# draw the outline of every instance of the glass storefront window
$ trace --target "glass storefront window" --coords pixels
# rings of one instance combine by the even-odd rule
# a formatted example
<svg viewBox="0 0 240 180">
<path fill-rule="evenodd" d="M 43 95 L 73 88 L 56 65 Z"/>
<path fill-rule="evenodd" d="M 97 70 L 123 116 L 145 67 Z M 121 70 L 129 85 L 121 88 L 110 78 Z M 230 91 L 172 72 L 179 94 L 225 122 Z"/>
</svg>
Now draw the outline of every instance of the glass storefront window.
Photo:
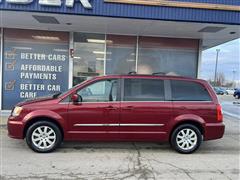
<svg viewBox="0 0 240 180">
<path fill-rule="evenodd" d="M 49 95 L 58 92 L 63 92 L 68 89 L 69 57 L 69 34 L 64 32 L 54 32 L 33 30 L 11 29 L 4 29 L 4 37 L 3 60 L 3 67 L 2 98 L 3 109 L 9 110 L 13 108 L 15 104 L 26 99 L 36 98 L 36 97 Z"/>
<path fill-rule="evenodd" d="M 106 74 L 128 74 L 129 72 L 136 71 L 136 51 L 137 37 L 131 36 L 108 35 L 107 35 L 107 41 L 106 62 Z"/>
<path fill-rule="evenodd" d="M 167 38 L 149 37 L 139 37 L 139 45 L 138 68 L 138 73 L 143 74 L 162 73 L 172 75 L 178 75 L 190 77 L 196 77 L 197 75 L 198 49 L 198 40 L 186 39 Z"/>
<path fill-rule="evenodd" d="M 111 35 L 84 33 L 74 33 L 74 47 L 73 80 L 73 86 L 91 77 L 107 74 L 127 74 L 131 72 L 137 71 L 138 74 L 143 74 L 162 73 L 172 75 L 179 75 L 191 77 L 196 77 L 197 73 L 198 51 L 198 47 L 199 41 L 191 39 L 162 38 L 158 37 L 139 37 L 138 46 L 138 51 L 137 48 L 137 36 Z"/>
<path fill-rule="evenodd" d="M 74 85 L 78 84 L 91 77 L 95 76 L 99 76 L 104 74 L 104 70 L 105 50 L 105 35 L 100 34 L 80 33 L 74 33 L 74 49 L 73 70 L 73 85 Z"/>
<path fill-rule="evenodd" d="M 2 87 L 2 78 L 3 73 L 2 60 L 2 37 L 3 39 L 2 34 L 2 29 L 0 26 L 0 62 L 1 60 L 0 65 L 0 83 Z M 1 86 L 0 89 L 0 111 L 2 108 L 2 88 Z"/>
</svg>

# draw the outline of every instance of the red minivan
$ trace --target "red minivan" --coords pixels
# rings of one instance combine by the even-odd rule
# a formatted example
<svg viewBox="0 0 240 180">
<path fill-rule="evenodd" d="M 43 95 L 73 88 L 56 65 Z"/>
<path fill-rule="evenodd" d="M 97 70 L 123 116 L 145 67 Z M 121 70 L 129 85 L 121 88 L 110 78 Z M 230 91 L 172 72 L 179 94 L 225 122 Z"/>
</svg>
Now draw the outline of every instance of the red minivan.
<svg viewBox="0 0 240 180">
<path fill-rule="evenodd" d="M 212 88 L 206 81 L 202 80 L 183 77 L 150 75 L 111 75 L 109 76 L 95 77 L 76 86 L 64 93 L 53 94 L 53 96 L 43 97 L 31 100 L 27 100 L 16 105 L 12 111 L 8 121 L 8 128 L 9 136 L 13 138 L 21 139 L 25 138 L 28 145 L 34 151 L 43 153 L 52 151 L 60 145 L 63 140 L 68 141 L 152 141 L 157 142 L 168 141 L 175 150 L 181 153 L 191 153 L 198 149 L 203 140 L 210 140 L 222 138 L 225 127 L 223 123 L 222 111 L 216 95 Z"/>
</svg>

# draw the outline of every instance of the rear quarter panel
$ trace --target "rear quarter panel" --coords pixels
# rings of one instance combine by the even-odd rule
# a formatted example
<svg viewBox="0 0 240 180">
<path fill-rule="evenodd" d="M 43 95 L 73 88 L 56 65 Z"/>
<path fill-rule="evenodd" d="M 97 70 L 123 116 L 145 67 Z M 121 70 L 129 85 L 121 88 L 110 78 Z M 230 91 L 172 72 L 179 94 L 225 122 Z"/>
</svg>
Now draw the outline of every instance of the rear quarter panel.
<svg viewBox="0 0 240 180">
<path fill-rule="evenodd" d="M 169 124 L 169 129 L 173 128 L 177 126 L 177 124 L 182 123 L 187 121 L 196 122 L 202 126 L 203 130 L 203 134 L 205 139 L 214 139 L 219 136 L 215 134 L 213 138 L 209 136 L 210 131 L 209 130 L 209 126 L 213 126 L 214 127 L 219 125 L 219 123 L 222 127 L 223 125 L 217 121 L 217 106 L 219 103 L 217 96 L 213 89 L 209 83 L 203 80 L 188 80 L 199 84 L 200 84 L 207 90 L 209 95 L 210 95 L 211 99 L 210 101 L 173 101 L 173 118 L 171 122 Z M 222 133 L 222 132 L 216 134 L 220 134 L 219 138 Z M 215 129 L 218 131 L 218 128 Z"/>
<path fill-rule="evenodd" d="M 173 105 L 173 111 L 174 121 L 178 122 L 185 119 L 188 120 L 195 120 L 200 123 L 202 124 L 207 123 L 212 123 L 216 122 L 216 104 L 212 102 L 174 102 Z"/>
</svg>

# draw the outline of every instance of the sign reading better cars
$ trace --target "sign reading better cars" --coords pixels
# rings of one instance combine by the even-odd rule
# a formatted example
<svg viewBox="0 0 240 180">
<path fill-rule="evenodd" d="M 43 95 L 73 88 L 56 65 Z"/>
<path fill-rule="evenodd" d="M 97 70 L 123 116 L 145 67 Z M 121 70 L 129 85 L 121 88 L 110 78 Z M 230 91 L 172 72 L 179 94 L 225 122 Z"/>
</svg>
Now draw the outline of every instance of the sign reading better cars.
<svg viewBox="0 0 240 180">
<path fill-rule="evenodd" d="M 58 92 L 66 91 L 68 88 L 68 68 L 69 60 L 68 45 L 67 43 L 51 42 L 42 42 L 30 40 L 22 40 L 6 39 L 4 44 L 3 77 L 3 109 L 10 109 L 17 103 L 26 99 L 39 97 Z"/>
</svg>

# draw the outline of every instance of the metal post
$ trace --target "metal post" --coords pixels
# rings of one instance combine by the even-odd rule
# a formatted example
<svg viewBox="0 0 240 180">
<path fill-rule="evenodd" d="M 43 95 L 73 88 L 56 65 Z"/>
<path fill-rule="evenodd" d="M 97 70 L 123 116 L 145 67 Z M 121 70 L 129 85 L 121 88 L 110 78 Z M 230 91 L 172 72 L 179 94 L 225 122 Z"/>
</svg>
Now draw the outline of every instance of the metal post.
<svg viewBox="0 0 240 180">
<path fill-rule="evenodd" d="M 220 49 L 216 49 L 217 54 L 216 57 L 215 71 L 215 73 L 214 80 L 216 86 L 217 78 L 217 74 L 218 62 Z"/>
<path fill-rule="evenodd" d="M 137 36 L 136 49 L 136 50 L 135 54 L 136 52 L 135 56 L 136 54 L 135 59 L 135 72 L 138 73 L 138 64 L 139 50 L 139 36 Z"/>
<path fill-rule="evenodd" d="M 200 78 L 201 67 L 202 61 L 202 53 L 203 49 L 202 48 L 203 44 L 202 40 L 199 40 L 198 46 L 199 44 L 198 49 L 198 55 L 197 64 L 196 69 L 197 67 L 196 71 L 198 71 L 194 74 L 196 74 L 196 78 Z"/>
<path fill-rule="evenodd" d="M 73 63 L 73 58 L 70 53 L 69 51 L 69 74 L 68 72 L 69 77 L 68 81 L 69 87 L 67 88 L 71 88 L 73 85 L 73 68 L 74 70 Z M 74 34 L 75 33 L 71 32 L 69 34 L 69 47 L 70 51 L 72 49 L 74 52 Z"/>
<path fill-rule="evenodd" d="M 0 92 L 0 111 L 1 111 L 3 107 L 2 108 L 3 101 L 2 103 L 3 91 L 3 86 L 4 88 L 3 83 L 3 58 L 4 54 L 3 49 L 3 32 L 4 34 L 3 29 L 2 27 L 0 30 L 0 85 L 1 83 Z"/>
<path fill-rule="evenodd" d="M 103 71 L 104 74 L 102 75 L 106 75 L 106 71 L 107 59 L 106 60 L 107 56 L 107 35 L 105 32 L 105 38 L 104 51 L 104 73 Z"/>
<path fill-rule="evenodd" d="M 232 70 L 233 74 L 233 78 L 232 81 L 233 85 L 232 85 L 234 89 L 235 87 L 235 73 L 238 72 L 234 69 Z"/>
</svg>

